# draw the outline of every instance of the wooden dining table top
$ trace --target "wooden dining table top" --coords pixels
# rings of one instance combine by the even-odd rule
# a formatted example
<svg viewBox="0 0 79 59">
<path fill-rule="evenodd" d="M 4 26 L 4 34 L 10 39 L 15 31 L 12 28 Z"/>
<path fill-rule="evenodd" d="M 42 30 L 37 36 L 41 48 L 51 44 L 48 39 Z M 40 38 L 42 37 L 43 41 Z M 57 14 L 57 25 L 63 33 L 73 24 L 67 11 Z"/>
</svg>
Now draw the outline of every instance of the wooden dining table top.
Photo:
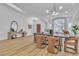
<svg viewBox="0 0 79 59">
<path fill-rule="evenodd" d="M 52 36 L 58 37 L 67 38 L 71 37 L 69 35 L 59 34 L 55 34 Z"/>
</svg>

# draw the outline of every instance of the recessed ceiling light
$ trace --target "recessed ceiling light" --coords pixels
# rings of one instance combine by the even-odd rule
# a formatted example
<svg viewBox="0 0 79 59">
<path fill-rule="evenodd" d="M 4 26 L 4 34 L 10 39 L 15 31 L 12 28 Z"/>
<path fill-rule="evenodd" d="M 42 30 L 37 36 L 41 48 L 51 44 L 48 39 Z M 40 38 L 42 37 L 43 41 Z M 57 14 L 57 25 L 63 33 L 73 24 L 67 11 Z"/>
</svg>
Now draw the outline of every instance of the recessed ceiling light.
<svg viewBox="0 0 79 59">
<path fill-rule="evenodd" d="M 59 6 L 59 10 L 63 9 L 63 6 Z"/>
<path fill-rule="evenodd" d="M 48 14 L 49 12 L 49 10 L 44 11 Z"/>
</svg>

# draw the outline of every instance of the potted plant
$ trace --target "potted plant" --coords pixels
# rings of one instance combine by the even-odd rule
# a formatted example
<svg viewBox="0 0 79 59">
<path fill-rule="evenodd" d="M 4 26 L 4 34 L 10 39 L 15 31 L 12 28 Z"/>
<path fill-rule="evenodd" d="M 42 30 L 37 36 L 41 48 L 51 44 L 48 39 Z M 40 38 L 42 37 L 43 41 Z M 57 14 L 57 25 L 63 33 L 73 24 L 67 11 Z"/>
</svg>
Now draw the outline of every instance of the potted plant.
<svg viewBox="0 0 79 59">
<path fill-rule="evenodd" d="M 72 28 L 72 30 L 74 34 L 75 36 L 79 30 L 78 26 L 77 25 L 73 25 Z"/>
</svg>

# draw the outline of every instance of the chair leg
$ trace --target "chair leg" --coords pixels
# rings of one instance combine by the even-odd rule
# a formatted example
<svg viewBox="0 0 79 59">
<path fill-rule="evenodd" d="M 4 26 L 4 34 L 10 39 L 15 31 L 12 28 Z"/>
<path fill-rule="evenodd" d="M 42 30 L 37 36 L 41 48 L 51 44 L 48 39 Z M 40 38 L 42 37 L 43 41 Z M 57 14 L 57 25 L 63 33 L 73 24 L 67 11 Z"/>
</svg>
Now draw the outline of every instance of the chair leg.
<svg viewBox="0 0 79 59">
<path fill-rule="evenodd" d="M 66 53 L 66 43 L 64 41 L 64 50 Z"/>
<path fill-rule="evenodd" d="M 76 42 L 75 47 L 75 52 L 78 53 L 78 42 Z"/>
</svg>

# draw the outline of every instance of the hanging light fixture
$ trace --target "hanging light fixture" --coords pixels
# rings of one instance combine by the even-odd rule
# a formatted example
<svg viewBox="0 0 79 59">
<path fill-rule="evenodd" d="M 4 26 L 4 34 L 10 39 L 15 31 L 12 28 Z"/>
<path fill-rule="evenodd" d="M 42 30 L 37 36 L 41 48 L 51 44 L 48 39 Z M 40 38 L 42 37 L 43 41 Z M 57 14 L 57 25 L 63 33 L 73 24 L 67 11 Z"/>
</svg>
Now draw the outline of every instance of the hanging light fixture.
<svg viewBox="0 0 79 59">
<path fill-rule="evenodd" d="M 53 8 L 49 9 L 51 10 L 46 10 L 46 13 L 49 15 L 55 16 L 59 14 L 56 9 L 55 3 L 54 5 L 53 3 Z M 60 11 L 63 7 L 61 6 L 59 7 Z"/>
<path fill-rule="evenodd" d="M 52 15 L 56 15 L 56 10 L 55 3 L 53 7 Z"/>
</svg>

